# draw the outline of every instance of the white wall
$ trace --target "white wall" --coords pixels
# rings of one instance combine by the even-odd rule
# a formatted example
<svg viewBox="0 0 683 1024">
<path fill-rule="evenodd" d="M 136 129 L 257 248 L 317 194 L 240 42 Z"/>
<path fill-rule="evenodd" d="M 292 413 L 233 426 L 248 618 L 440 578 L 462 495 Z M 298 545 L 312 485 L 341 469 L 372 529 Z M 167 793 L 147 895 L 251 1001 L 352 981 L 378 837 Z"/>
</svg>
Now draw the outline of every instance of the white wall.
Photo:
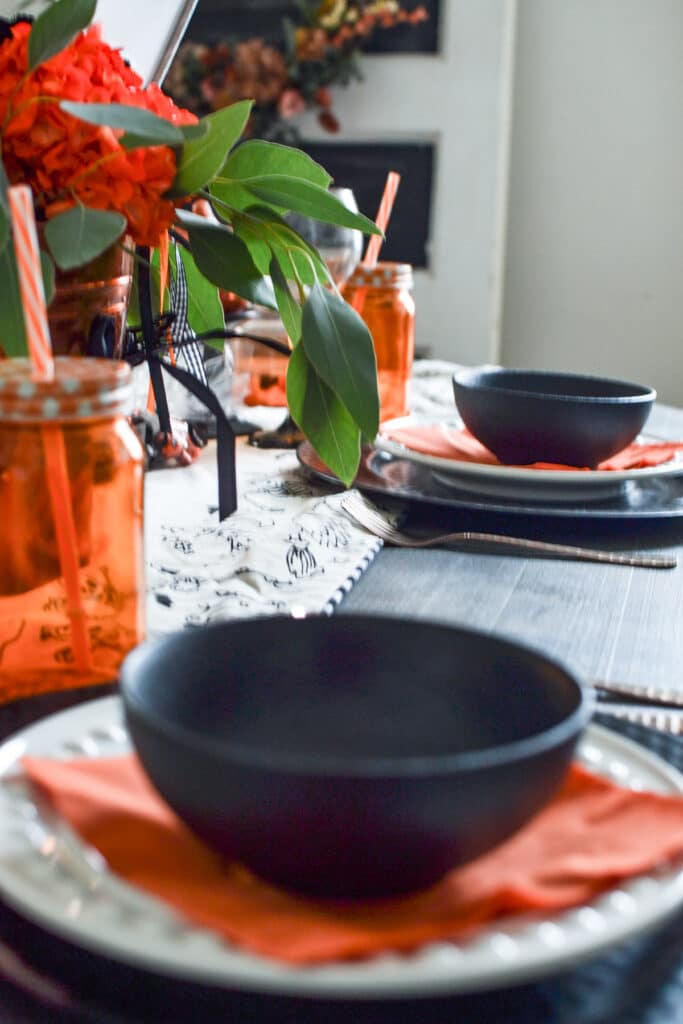
<svg viewBox="0 0 683 1024">
<path fill-rule="evenodd" d="M 500 360 L 506 364 L 609 373 L 654 384 L 662 400 L 683 404 L 683 0 L 519 0 L 518 11 L 505 285 Z"/>
<path fill-rule="evenodd" d="M 514 26 L 515 0 L 442 0 L 439 53 L 434 55 L 366 55 L 362 61 L 363 81 L 335 91 L 334 109 L 343 128 L 338 137 L 322 133 L 311 115 L 299 122 L 305 137 L 330 142 L 432 142 L 436 145 L 434 190 L 429 245 L 430 269 L 417 271 L 415 284 L 417 345 L 431 354 L 467 362 L 491 361 L 497 354 L 502 290 L 504 222 Z M 411 189 L 411 181 L 402 181 L 401 190 Z"/>
</svg>

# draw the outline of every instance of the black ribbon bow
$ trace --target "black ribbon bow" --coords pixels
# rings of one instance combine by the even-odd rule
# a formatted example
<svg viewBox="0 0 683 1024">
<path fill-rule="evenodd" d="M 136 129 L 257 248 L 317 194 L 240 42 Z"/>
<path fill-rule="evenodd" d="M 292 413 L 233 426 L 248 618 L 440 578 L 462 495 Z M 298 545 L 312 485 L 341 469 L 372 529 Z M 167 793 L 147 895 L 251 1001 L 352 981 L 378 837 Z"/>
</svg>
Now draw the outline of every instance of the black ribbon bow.
<svg viewBox="0 0 683 1024">
<path fill-rule="evenodd" d="M 235 434 L 218 398 L 208 384 L 186 370 L 163 359 L 159 329 L 153 313 L 149 248 L 138 247 L 137 274 L 141 327 L 145 351 L 161 431 L 170 437 L 172 433 L 171 419 L 163 377 L 164 371 L 181 383 L 216 417 L 216 427 L 219 519 L 223 521 L 237 509 L 236 467 L 235 462 Z"/>
</svg>

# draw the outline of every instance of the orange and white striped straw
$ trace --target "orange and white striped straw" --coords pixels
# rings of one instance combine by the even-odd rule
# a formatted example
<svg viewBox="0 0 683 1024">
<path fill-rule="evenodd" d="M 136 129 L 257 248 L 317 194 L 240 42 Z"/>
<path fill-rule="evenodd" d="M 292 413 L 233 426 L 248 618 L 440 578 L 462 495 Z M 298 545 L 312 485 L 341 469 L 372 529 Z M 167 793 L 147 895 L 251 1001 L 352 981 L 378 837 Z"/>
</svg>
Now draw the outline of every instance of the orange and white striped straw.
<svg viewBox="0 0 683 1024">
<path fill-rule="evenodd" d="M 378 227 L 385 235 L 401 179 L 399 172 L 391 171 L 387 177 L 375 222 Z M 362 264 L 366 267 L 371 267 L 376 265 L 383 239 L 380 235 L 374 235 L 370 238 Z"/>
<path fill-rule="evenodd" d="M 12 223 L 17 269 L 29 351 L 33 366 L 34 377 L 51 381 L 54 377 L 54 362 L 48 324 L 46 307 L 31 189 L 26 185 L 16 185 L 9 188 L 7 192 Z"/>
<path fill-rule="evenodd" d="M 80 589 L 78 538 L 75 526 L 64 435 L 58 424 L 45 423 L 41 428 L 48 489 L 61 571 L 65 588 L 75 664 L 80 671 L 87 672 L 93 668 L 86 620 Z M 55 368 L 49 329 L 32 195 L 30 188 L 26 184 L 9 187 L 8 195 L 16 261 L 28 348 L 33 368 L 34 378 L 46 381 L 54 380 Z"/>
<path fill-rule="evenodd" d="M 386 232 L 401 178 L 398 172 L 392 171 L 387 176 L 375 223 L 384 235 Z M 377 265 L 379 254 L 383 240 L 383 236 L 373 235 L 370 239 L 364 256 L 360 264 L 365 268 L 371 268 Z M 362 315 L 367 292 L 367 286 L 357 288 L 351 300 L 351 305 L 358 314 Z"/>
</svg>

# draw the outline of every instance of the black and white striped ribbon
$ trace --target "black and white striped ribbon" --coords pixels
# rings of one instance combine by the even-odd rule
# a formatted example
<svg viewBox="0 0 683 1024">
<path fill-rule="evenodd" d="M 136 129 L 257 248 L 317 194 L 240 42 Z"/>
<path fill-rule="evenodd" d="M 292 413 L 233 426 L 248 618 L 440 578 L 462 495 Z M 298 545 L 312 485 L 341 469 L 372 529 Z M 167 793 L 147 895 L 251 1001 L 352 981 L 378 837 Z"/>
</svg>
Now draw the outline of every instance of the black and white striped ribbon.
<svg viewBox="0 0 683 1024">
<path fill-rule="evenodd" d="M 187 370 L 204 384 L 208 383 L 200 344 L 196 339 L 196 334 L 189 323 L 188 316 L 189 297 L 186 273 L 178 245 L 171 245 L 174 256 L 174 263 L 170 277 L 169 289 L 171 305 L 174 316 L 171 328 L 171 338 L 174 348 L 178 352 L 177 360 L 181 365 L 184 361 Z"/>
</svg>

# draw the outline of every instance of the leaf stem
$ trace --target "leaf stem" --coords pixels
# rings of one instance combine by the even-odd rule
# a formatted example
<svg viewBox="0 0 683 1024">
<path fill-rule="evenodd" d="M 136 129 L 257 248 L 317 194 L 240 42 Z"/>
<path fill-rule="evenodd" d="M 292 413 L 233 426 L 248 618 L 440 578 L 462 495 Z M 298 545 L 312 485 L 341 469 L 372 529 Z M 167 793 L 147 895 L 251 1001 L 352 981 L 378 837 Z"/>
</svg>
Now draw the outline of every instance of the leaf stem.
<svg viewBox="0 0 683 1024">
<path fill-rule="evenodd" d="M 213 206 L 214 204 L 230 212 L 232 215 L 241 213 L 243 211 L 239 211 L 234 207 L 214 195 L 209 191 L 205 189 L 200 189 L 197 194 L 208 201 Z"/>
<path fill-rule="evenodd" d="M 259 343 L 289 358 L 291 354 L 291 350 L 288 345 L 273 338 L 247 333 L 243 331 L 234 329 L 227 328 L 223 330 L 212 330 L 197 335 L 195 340 L 202 341 L 221 338 L 228 340 L 232 338 L 238 339 L 245 339 Z"/>
<path fill-rule="evenodd" d="M 119 241 L 117 244 L 122 251 L 132 256 L 137 263 L 143 264 L 151 267 L 151 263 L 142 256 L 139 253 L 136 248 L 132 248 L 124 243 Z"/>
</svg>

